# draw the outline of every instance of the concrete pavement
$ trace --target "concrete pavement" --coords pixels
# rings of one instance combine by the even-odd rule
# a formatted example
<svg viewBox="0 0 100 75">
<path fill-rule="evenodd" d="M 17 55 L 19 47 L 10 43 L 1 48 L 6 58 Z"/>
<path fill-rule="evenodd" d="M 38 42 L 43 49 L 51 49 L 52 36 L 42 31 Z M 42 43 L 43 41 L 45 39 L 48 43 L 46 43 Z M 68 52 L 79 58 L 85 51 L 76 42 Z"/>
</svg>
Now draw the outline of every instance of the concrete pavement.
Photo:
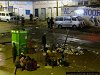
<svg viewBox="0 0 100 75">
<path fill-rule="evenodd" d="M 99 71 L 100 73 L 99 63 L 98 65 L 97 61 L 99 62 L 100 60 L 97 60 L 99 59 L 99 55 L 98 57 L 91 53 L 90 54 L 86 53 L 85 55 L 78 55 L 80 56 L 73 55 L 69 55 L 68 58 L 69 63 L 70 61 L 70 66 L 66 67 L 62 66 L 58 66 L 53 68 L 46 68 L 44 65 L 44 58 L 41 52 L 36 52 L 38 53 L 30 54 L 26 54 L 30 56 L 30 57 L 34 57 L 37 61 L 40 66 L 41 67 L 34 71 L 26 71 L 28 70 L 21 71 L 19 68 L 16 75 L 34 75 L 32 74 L 37 75 L 42 75 L 40 74 L 45 75 L 66 75 L 66 72 L 77 72 L 92 71 Z M 5 60 L 4 62 L 4 66 L 3 64 L 0 68 L 0 75 L 14 75 L 14 69 L 15 67 L 13 62 L 12 64 L 12 57 L 11 53 L 12 55 L 11 50 L 11 44 L 7 44 L 4 46 L 2 47 L 4 48 L 2 52 L 0 52 L 0 53 L 4 53 Z M 97 59 L 95 59 L 96 57 Z M 94 63 L 93 61 L 94 59 Z M 87 56 L 88 55 L 90 56 Z M 96 66 L 93 66 L 94 65 Z"/>
<path fill-rule="evenodd" d="M 27 70 L 22 71 L 19 69 L 18 68 L 17 75 L 34 75 L 32 74 L 37 75 L 42 75 L 40 74 L 45 75 L 66 75 L 66 72 L 71 72 L 75 71 L 73 72 L 86 71 L 99 71 L 100 73 L 100 69 L 99 65 L 100 66 L 98 62 L 100 61 L 100 55 L 96 55 L 90 52 L 86 54 L 77 56 L 75 55 L 69 55 L 68 60 L 70 62 L 70 66 L 69 67 L 65 67 L 59 66 L 52 68 L 45 68 L 44 63 L 44 58 L 41 52 L 36 52 L 38 53 L 30 54 L 29 55 L 29 56 L 34 57 L 37 61 L 39 65 L 40 63 L 40 68 L 36 69 L 38 70 L 32 71 L 25 71 Z M 2 53 L 4 59 L 3 63 L 0 68 L 0 75 L 13 75 L 14 73 L 14 67 L 15 67 L 13 63 L 12 62 L 11 44 L 6 44 L 4 47 L 4 45 L 0 47 L 4 50 L 0 52 L 1 53 Z M 3 42 L 5 40 L 8 41 L 6 40 L 10 41 L 8 40 L 10 39 L 6 38 L 4 39 L 3 38 Z"/>
<path fill-rule="evenodd" d="M 14 75 L 10 73 L 5 71 L 0 70 L 0 75 Z"/>
</svg>

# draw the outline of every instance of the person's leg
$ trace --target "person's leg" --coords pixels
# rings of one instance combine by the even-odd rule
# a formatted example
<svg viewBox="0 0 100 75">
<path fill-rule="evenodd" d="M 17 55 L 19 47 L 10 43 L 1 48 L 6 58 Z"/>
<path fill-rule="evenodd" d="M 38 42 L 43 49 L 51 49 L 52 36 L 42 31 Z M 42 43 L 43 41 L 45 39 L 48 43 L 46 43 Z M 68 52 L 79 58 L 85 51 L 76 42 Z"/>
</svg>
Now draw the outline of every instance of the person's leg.
<svg viewBox="0 0 100 75">
<path fill-rule="evenodd" d="M 16 55 L 14 61 L 15 63 L 16 61 Z"/>
<path fill-rule="evenodd" d="M 19 68 L 15 67 L 14 74 L 15 75 L 16 75 L 17 69 Z"/>
<path fill-rule="evenodd" d="M 22 66 L 22 71 L 25 70 L 25 65 Z"/>
<path fill-rule="evenodd" d="M 13 63 L 15 63 L 15 56 L 13 56 Z"/>
<path fill-rule="evenodd" d="M 46 53 L 46 44 L 44 44 L 44 50 Z"/>
</svg>

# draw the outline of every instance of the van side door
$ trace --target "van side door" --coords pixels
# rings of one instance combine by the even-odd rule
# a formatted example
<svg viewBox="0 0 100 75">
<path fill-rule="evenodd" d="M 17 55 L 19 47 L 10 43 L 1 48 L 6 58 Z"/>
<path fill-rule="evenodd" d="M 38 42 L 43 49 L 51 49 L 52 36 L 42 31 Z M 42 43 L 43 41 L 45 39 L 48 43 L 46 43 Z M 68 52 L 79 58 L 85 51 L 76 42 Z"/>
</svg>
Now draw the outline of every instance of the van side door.
<svg viewBox="0 0 100 75">
<path fill-rule="evenodd" d="M 68 16 L 64 17 L 64 27 L 70 27 L 71 23 L 71 17 L 70 16 L 66 17 Z"/>
</svg>

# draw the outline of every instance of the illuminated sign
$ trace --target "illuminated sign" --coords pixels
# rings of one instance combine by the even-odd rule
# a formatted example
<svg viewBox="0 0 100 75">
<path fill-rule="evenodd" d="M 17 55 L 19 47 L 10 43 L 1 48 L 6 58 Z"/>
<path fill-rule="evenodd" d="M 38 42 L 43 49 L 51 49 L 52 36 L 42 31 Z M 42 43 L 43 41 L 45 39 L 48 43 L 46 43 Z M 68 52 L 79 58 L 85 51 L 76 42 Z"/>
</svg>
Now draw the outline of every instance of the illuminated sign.
<svg viewBox="0 0 100 75">
<path fill-rule="evenodd" d="M 64 8 L 63 12 L 64 10 L 64 14 L 71 14 L 71 12 L 75 12 L 76 14 L 79 13 L 82 11 L 83 15 L 86 16 L 100 16 L 100 9 L 96 9 L 95 7 L 95 9 L 91 8 L 92 9 L 88 8 L 81 8 L 81 10 L 80 12 L 80 9 L 74 8 L 75 9 L 69 8 Z"/>
<path fill-rule="evenodd" d="M 93 16 L 100 16 L 100 10 L 90 9 L 84 9 L 84 15 Z"/>
</svg>

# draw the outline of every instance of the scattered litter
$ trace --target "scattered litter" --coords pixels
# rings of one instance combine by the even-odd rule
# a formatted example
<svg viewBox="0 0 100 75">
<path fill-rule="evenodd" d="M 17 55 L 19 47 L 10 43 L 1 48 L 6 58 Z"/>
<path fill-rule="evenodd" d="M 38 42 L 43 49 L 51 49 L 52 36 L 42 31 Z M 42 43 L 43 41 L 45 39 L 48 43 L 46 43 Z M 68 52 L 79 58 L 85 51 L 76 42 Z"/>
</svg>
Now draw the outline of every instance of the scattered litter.
<svg viewBox="0 0 100 75">
<path fill-rule="evenodd" d="M 96 54 L 99 54 L 99 52 L 96 52 Z"/>
<path fill-rule="evenodd" d="M 55 74 L 53 73 L 51 73 L 51 75 Z"/>
<path fill-rule="evenodd" d="M 34 34 L 36 33 L 31 33 Z"/>
<path fill-rule="evenodd" d="M 39 27 L 36 27 L 37 30 Z"/>
<path fill-rule="evenodd" d="M 52 69 L 52 66 L 45 66 L 45 68 Z"/>
</svg>

